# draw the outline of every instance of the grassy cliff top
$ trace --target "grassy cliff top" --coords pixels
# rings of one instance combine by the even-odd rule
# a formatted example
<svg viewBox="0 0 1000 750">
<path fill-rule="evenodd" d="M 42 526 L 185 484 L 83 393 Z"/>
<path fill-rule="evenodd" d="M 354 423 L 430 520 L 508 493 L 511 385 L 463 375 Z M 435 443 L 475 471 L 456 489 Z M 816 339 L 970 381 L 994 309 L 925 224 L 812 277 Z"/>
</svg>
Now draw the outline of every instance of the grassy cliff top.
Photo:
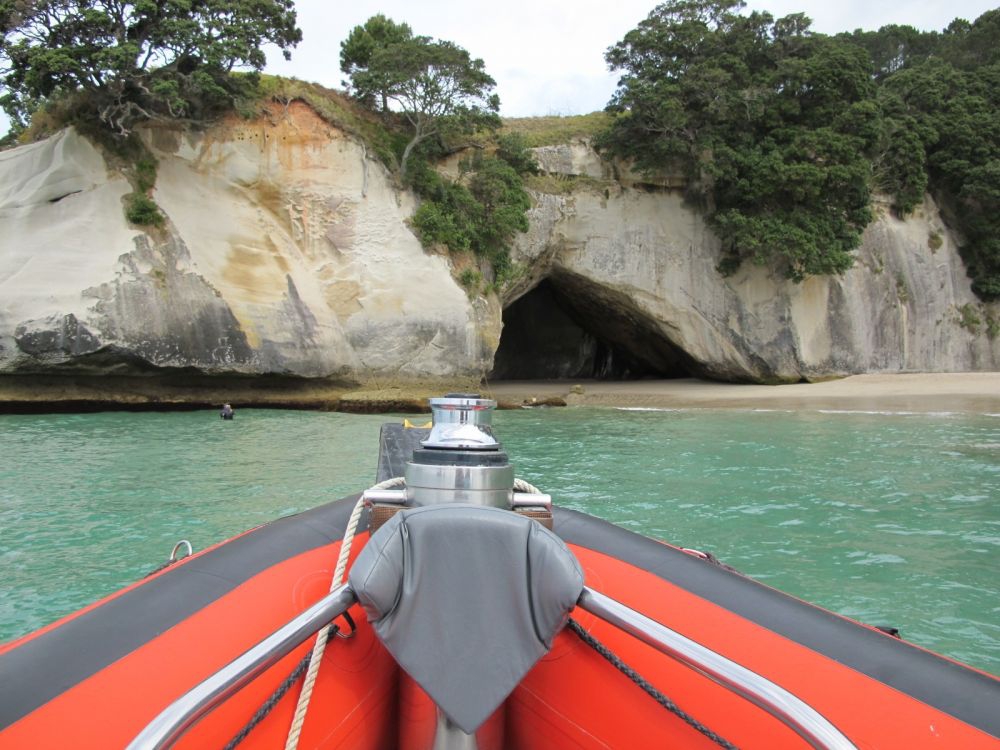
<svg viewBox="0 0 1000 750">
<path fill-rule="evenodd" d="M 515 132 L 523 134 L 529 147 L 551 146 L 567 143 L 574 139 L 591 138 L 608 127 L 612 116 L 602 111 L 582 115 L 511 118 L 504 118 L 502 132 Z"/>
<path fill-rule="evenodd" d="M 395 154 L 401 149 L 398 140 L 404 136 L 394 133 L 378 115 L 358 104 L 343 92 L 328 88 L 316 83 L 302 81 L 298 79 L 267 75 L 261 75 L 256 92 L 256 100 L 248 101 L 237 107 L 243 116 L 252 117 L 259 113 L 262 103 L 270 101 L 286 102 L 301 100 L 308 104 L 318 115 L 328 122 L 357 137 L 374 150 L 383 163 L 391 166 L 396 160 Z"/>
<path fill-rule="evenodd" d="M 299 98 L 311 105 L 324 119 L 362 138 L 377 149 L 379 142 L 390 143 L 392 136 L 379 116 L 361 106 L 343 92 L 300 80 L 264 75 L 258 88 L 261 98 L 283 100 Z M 528 146 L 533 147 L 563 144 L 575 139 L 591 138 L 609 126 L 610 115 L 600 111 L 582 115 L 506 118 L 502 120 L 501 133 L 515 132 L 524 135 Z"/>
<path fill-rule="evenodd" d="M 322 118 L 367 143 L 386 164 L 393 164 L 405 143 L 405 136 L 375 113 L 360 105 L 344 92 L 307 81 L 270 75 L 261 75 L 251 94 L 235 104 L 236 111 L 248 119 L 260 114 L 264 102 L 302 100 L 311 106 Z M 522 133 L 528 147 L 559 145 L 576 139 L 591 138 L 609 126 L 611 116 L 601 111 L 582 115 L 503 118 L 500 133 Z M 12 138 L 3 147 L 11 147 L 45 138 L 63 127 L 72 124 L 91 135 L 100 136 L 100 124 L 80 122 L 80 102 L 78 97 L 71 97 L 62 101 L 51 102 L 36 113 L 31 126 L 17 138 Z M 489 142 L 493 138 L 482 132 L 477 140 Z"/>
</svg>

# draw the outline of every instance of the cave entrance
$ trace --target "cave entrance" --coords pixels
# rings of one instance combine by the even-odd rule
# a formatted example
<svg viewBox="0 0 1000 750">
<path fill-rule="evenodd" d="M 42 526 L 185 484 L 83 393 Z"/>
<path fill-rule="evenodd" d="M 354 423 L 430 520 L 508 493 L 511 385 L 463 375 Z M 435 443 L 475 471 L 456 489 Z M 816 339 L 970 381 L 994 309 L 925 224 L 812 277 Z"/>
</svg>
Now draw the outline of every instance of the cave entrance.
<svg viewBox="0 0 1000 750">
<path fill-rule="evenodd" d="M 548 277 L 504 310 L 502 335 L 489 378 L 495 380 L 600 379 L 613 380 L 698 377 L 701 371 L 695 361 L 666 337 L 659 326 L 626 295 L 573 275 Z"/>
</svg>

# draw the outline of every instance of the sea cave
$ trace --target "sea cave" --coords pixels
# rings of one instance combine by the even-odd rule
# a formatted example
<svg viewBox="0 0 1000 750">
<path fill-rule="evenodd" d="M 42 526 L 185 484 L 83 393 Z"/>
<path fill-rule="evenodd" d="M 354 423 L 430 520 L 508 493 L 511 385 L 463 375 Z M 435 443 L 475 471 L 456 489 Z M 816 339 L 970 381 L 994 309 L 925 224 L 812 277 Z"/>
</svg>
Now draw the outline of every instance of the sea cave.
<svg viewBox="0 0 1000 750">
<path fill-rule="evenodd" d="M 548 277 L 508 306 L 503 313 L 503 329 L 489 380 L 545 380 L 578 379 L 626 380 L 646 378 L 670 379 L 700 376 L 701 370 L 693 359 L 664 335 L 662 328 L 625 295 L 572 274 L 557 274 Z"/>
</svg>

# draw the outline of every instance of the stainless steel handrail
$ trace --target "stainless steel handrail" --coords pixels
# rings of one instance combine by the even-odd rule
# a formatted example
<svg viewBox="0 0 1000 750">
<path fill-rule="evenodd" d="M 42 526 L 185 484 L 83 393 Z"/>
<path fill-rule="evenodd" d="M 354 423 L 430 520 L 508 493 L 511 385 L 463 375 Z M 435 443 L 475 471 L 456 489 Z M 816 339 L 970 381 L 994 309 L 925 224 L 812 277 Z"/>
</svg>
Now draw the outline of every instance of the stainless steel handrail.
<svg viewBox="0 0 1000 750">
<path fill-rule="evenodd" d="M 784 723 L 817 750 L 857 750 L 856 746 L 833 725 L 813 708 L 780 686 L 727 658 L 608 597 L 586 586 L 577 602 L 580 607 L 627 632 L 647 644 L 738 694 Z"/>
<path fill-rule="evenodd" d="M 179 698 L 158 715 L 128 746 L 127 750 L 159 750 L 170 746 L 204 715 L 277 662 L 321 628 L 346 611 L 356 600 L 353 590 L 346 583 L 333 591 L 311 607 Z"/>
<path fill-rule="evenodd" d="M 586 586 L 577 602 L 579 606 L 736 693 L 767 712 L 789 727 L 817 750 L 857 750 L 856 746 L 833 725 L 813 708 L 780 686 L 702 645 Z M 156 717 L 128 746 L 127 750 L 162 750 L 169 747 L 203 716 L 274 664 L 326 624 L 346 611 L 356 600 L 353 590 L 345 583 L 271 635 L 176 700 Z"/>
</svg>

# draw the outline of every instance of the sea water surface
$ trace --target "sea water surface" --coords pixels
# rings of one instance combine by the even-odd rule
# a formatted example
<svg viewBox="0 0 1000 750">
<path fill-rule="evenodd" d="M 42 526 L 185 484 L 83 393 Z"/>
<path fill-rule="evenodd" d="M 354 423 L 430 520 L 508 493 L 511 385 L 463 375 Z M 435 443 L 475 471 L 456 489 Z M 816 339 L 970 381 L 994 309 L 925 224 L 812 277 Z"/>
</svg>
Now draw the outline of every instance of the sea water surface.
<svg viewBox="0 0 1000 750">
<path fill-rule="evenodd" d="M 720 410 L 623 410 L 578 408 L 497 412 L 494 425 L 520 476 L 552 494 L 556 503 L 596 515 L 641 533 L 714 553 L 723 561 L 768 584 L 860 621 L 899 627 L 905 639 L 1000 675 L 1000 414 L 906 414 L 808 411 L 786 412 Z M 142 577 L 165 560 L 176 540 L 188 538 L 197 550 L 269 520 L 356 492 L 372 483 L 376 470 L 379 426 L 393 417 L 270 410 L 240 410 L 234 422 L 222 422 L 214 412 L 0 416 L 0 641 L 29 632 Z"/>
</svg>

